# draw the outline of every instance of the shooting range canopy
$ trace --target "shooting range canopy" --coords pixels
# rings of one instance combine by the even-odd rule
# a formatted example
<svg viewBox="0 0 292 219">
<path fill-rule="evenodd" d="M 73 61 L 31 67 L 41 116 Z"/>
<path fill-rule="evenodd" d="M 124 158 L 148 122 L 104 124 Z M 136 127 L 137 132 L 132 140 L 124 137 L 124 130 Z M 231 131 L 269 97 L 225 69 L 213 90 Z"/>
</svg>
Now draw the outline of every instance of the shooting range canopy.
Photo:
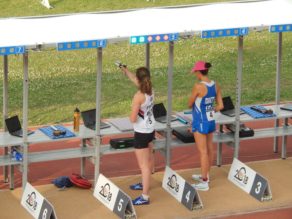
<svg viewBox="0 0 292 219">
<path fill-rule="evenodd" d="M 157 34 L 176 33 L 180 35 L 193 34 L 199 34 L 205 30 L 213 30 L 233 28 L 249 28 L 250 32 L 253 28 L 268 28 L 272 25 L 292 24 L 292 1 L 288 0 L 267 0 L 269 1 L 242 2 L 222 3 L 182 7 L 156 8 L 131 10 L 127 11 L 98 13 L 87 13 L 42 17 L 12 18 L 0 19 L 0 26 L 1 33 L 0 42 L 0 47 L 20 46 L 33 47 L 40 45 L 55 47 L 57 43 L 64 42 L 72 42 L 103 39 L 111 41 L 117 41 L 128 40 L 132 36 L 136 36 Z"/>
</svg>

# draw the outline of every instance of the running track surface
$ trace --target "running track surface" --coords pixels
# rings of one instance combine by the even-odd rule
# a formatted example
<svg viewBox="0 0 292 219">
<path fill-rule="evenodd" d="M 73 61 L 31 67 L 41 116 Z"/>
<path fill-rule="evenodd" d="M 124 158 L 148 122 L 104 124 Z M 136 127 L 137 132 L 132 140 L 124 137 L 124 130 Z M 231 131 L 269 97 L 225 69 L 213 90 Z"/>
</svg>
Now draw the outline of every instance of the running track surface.
<svg viewBox="0 0 292 219">
<path fill-rule="evenodd" d="M 69 175 L 80 171 L 80 159 L 69 159 L 60 161 L 36 163 L 30 165 L 29 169 L 29 182 L 35 185 L 49 184 L 51 180 L 59 176 L 65 175 Z M 101 157 L 101 165 L 100 169 L 103 174 L 108 177 L 112 177 L 132 175 L 136 175 L 140 173 L 134 153 L 122 153 L 120 154 L 108 155 Z M 273 153 L 273 138 L 268 138 L 266 139 L 250 140 L 241 142 L 239 159 L 244 162 L 271 159 L 279 159 L 281 154 L 281 137 L 279 140 L 279 153 Z M 180 147 L 172 150 L 172 168 L 176 169 L 186 169 L 199 167 L 199 155 L 195 146 L 189 146 L 187 147 Z M 227 217 L 229 219 L 235 218 L 244 219 L 263 218 L 267 219 L 271 218 L 292 219 L 292 205 L 290 209 L 284 209 L 274 210 L 267 212 L 261 212 L 238 216 Z M 61 149 L 73 147 L 79 147 L 81 141 L 69 140 L 65 142 L 57 142 L 53 144 L 41 144 L 31 145 L 29 149 L 31 152 L 40 151 Z M 223 164 L 231 164 L 233 157 L 233 151 L 231 148 L 224 145 L 223 148 Z M 155 161 L 156 171 L 163 171 L 165 166 L 164 158 L 157 152 L 155 155 Z M 246 124 L 248 127 L 255 128 L 264 128 L 273 126 L 273 122 L 269 121 L 262 121 L 254 123 Z M 94 170 L 92 165 L 87 161 L 86 170 L 86 176 L 92 179 Z M 287 156 L 292 156 L 292 148 L 291 137 L 288 137 L 287 148 Z M 15 183 L 17 188 L 21 186 L 21 175 L 17 170 L 16 172 Z M 2 167 L 0 173 L 0 189 L 4 189 L 9 188 L 7 184 L 3 183 Z M 109 138 L 104 138 L 103 143 L 109 142 Z"/>
</svg>

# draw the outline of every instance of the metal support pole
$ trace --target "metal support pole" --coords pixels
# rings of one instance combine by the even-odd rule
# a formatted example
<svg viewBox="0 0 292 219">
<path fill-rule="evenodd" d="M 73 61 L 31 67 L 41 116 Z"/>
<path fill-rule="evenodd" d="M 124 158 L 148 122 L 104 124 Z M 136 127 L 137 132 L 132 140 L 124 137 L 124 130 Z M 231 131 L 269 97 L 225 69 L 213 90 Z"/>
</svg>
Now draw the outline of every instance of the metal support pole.
<svg viewBox="0 0 292 219">
<path fill-rule="evenodd" d="M 150 71 L 150 45 L 148 42 L 145 47 L 145 65 Z"/>
<path fill-rule="evenodd" d="M 241 86 L 243 67 L 243 36 L 239 36 L 238 41 L 238 52 L 237 71 L 236 90 L 236 95 L 235 118 L 236 131 L 235 132 L 235 140 L 234 157 L 237 158 L 238 158 L 239 154 L 240 140 L 239 136 L 240 122 L 240 116 L 241 96 Z"/>
<path fill-rule="evenodd" d="M 276 83 L 276 94 L 275 99 L 276 105 L 279 105 L 280 103 L 280 80 L 281 72 L 282 54 L 282 33 L 281 31 L 278 35 L 278 41 L 277 54 L 277 58 Z M 275 137 L 274 140 L 274 147 L 273 149 L 274 153 L 277 153 L 278 151 L 279 137 Z M 279 126 L 279 119 L 276 119 L 275 124 L 275 128 L 278 128 Z"/>
<path fill-rule="evenodd" d="M 281 157 L 282 159 L 286 159 L 287 155 L 286 150 L 287 152 L 287 140 L 288 136 L 286 134 L 284 137 L 283 135 L 282 144 L 282 152 Z M 289 126 L 288 119 L 289 118 L 285 118 L 284 123 L 284 128 L 287 128 Z"/>
<path fill-rule="evenodd" d="M 86 159 L 84 156 L 82 159 L 81 157 L 81 162 L 80 175 L 84 177 L 85 175 L 85 171 Z M 81 146 L 80 144 L 81 150 L 85 150 L 87 146 L 86 143 L 86 139 L 81 139 Z"/>
<path fill-rule="evenodd" d="M 95 184 L 97 181 L 97 179 L 100 172 L 100 155 L 101 135 L 100 131 L 101 111 L 101 89 L 102 69 L 102 52 L 103 52 L 102 48 L 98 48 L 97 51 L 97 71 L 96 90 L 96 135 L 94 143 L 95 149 L 95 175 L 94 173 Z"/>
<path fill-rule="evenodd" d="M 4 69 L 3 86 L 3 130 L 6 131 L 7 131 L 7 129 L 5 123 L 5 119 L 9 118 L 8 117 L 8 57 L 7 55 L 3 57 L 4 63 Z M 3 169 L 4 181 L 6 184 L 9 180 L 8 179 L 8 166 L 4 166 Z M 8 147 L 5 147 L 4 150 L 4 155 L 8 156 Z"/>
<path fill-rule="evenodd" d="M 224 145 L 220 142 L 221 143 L 217 143 L 217 165 L 219 168 L 222 164 L 222 145 Z M 220 134 L 223 133 L 223 125 L 221 125 L 220 124 L 219 129 Z"/>
<path fill-rule="evenodd" d="M 23 101 L 23 157 L 22 182 L 23 190 L 27 182 L 28 176 L 28 132 L 27 134 L 28 128 L 28 90 L 29 85 L 28 68 L 28 54 L 27 52 L 23 54 Z"/>
<path fill-rule="evenodd" d="M 168 72 L 168 92 L 167 111 L 167 115 L 166 134 L 166 165 L 169 166 L 170 166 L 171 162 L 171 145 L 172 133 L 171 124 L 172 104 L 172 87 L 173 75 L 174 55 L 174 42 L 172 41 L 170 42 L 169 43 L 169 53 Z"/>
</svg>

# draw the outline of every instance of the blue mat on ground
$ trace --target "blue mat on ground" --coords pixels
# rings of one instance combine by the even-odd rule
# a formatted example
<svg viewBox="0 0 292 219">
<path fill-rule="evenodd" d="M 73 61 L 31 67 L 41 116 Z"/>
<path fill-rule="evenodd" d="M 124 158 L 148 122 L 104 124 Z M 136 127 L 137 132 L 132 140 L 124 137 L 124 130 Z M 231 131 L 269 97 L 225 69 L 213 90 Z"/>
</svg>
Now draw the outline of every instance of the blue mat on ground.
<svg viewBox="0 0 292 219">
<path fill-rule="evenodd" d="M 63 126 L 59 125 L 54 125 L 57 129 L 61 131 L 65 131 L 66 133 L 65 135 L 55 136 L 54 137 L 53 132 L 54 130 L 49 126 L 43 127 L 38 129 L 41 131 L 50 138 L 53 139 L 69 138 L 72 137 L 76 136 L 75 134 Z"/>
<path fill-rule="evenodd" d="M 252 109 L 248 106 L 243 106 L 245 107 L 241 107 L 242 112 L 243 111 L 250 116 L 256 119 L 263 118 L 267 118 L 274 117 L 277 115 L 273 114 L 264 114 L 256 111 Z M 265 109 L 266 111 L 266 108 L 262 106 L 256 105 L 258 106 L 252 106 L 257 108 L 260 109 Z"/>
</svg>

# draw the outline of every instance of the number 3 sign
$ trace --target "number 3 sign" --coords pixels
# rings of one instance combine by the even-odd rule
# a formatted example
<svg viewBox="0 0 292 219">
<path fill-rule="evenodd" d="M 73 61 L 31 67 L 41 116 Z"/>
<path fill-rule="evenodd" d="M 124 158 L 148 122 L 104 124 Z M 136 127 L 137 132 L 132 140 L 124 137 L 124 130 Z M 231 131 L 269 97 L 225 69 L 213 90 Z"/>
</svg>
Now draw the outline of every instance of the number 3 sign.
<svg viewBox="0 0 292 219">
<path fill-rule="evenodd" d="M 164 189 L 180 202 L 186 207 L 191 210 L 194 210 L 202 208 L 203 206 L 199 195 L 193 187 L 188 183 L 179 175 L 177 173 L 167 166 L 166 167 L 162 185 Z"/>
<path fill-rule="evenodd" d="M 132 202 L 129 196 L 121 190 L 114 184 L 102 174 L 100 174 L 94 191 L 94 197 L 95 197 L 103 204 L 118 216 L 123 219 L 126 218 L 133 218 L 133 219 L 137 218 L 136 215 Z"/>
<path fill-rule="evenodd" d="M 255 198 L 260 201 L 267 201 L 272 199 L 272 196 L 270 187 L 267 180 L 262 176 L 246 165 L 238 160 L 239 159 L 234 158 L 229 174 L 228 179 L 233 183 L 246 192 Z"/>
</svg>

